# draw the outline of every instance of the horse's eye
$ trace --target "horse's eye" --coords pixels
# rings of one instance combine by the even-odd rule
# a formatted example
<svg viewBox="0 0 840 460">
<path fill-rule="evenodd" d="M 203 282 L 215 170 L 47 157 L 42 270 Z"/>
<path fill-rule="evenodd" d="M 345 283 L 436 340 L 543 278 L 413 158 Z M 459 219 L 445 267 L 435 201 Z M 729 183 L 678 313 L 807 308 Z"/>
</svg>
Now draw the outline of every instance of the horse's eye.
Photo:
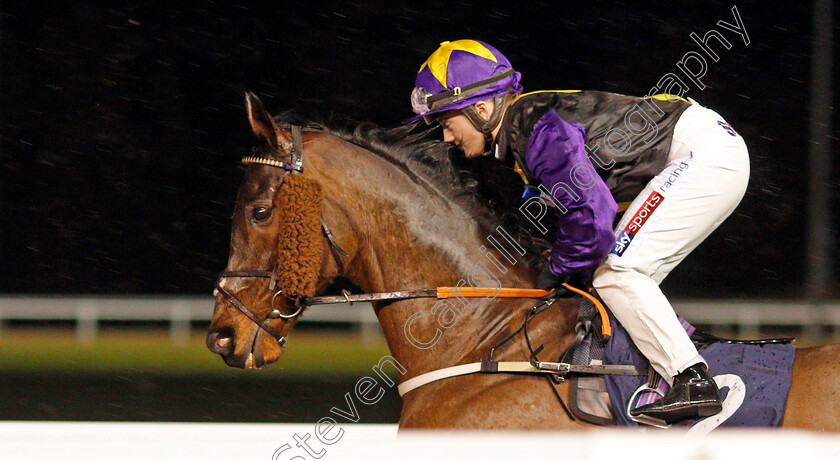
<svg viewBox="0 0 840 460">
<path fill-rule="evenodd" d="M 269 208 L 261 206 L 253 208 L 251 216 L 252 216 L 253 221 L 258 222 L 262 222 L 267 220 L 271 216 L 272 210 Z"/>
</svg>

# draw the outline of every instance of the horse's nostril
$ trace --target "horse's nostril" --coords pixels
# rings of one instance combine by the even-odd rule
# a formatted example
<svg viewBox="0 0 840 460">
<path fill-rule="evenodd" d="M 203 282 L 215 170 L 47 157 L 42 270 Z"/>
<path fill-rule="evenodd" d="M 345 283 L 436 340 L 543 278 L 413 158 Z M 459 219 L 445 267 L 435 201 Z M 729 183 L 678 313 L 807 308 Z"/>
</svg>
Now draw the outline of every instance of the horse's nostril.
<svg viewBox="0 0 840 460">
<path fill-rule="evenodd" d="M 215 344 L 217 349 L 227 349 L 232 341 L 232 338 L 228 337 L 217 337 Z"/>
<path fill-rule="evenodd" d="M 206 345 L 211 352 L 222 355 L 228 355 L 234 350 L 234 332 L 232 328 L 223 328 L 221 329 L 212 331 L 207 335 Z"/>
</svg>

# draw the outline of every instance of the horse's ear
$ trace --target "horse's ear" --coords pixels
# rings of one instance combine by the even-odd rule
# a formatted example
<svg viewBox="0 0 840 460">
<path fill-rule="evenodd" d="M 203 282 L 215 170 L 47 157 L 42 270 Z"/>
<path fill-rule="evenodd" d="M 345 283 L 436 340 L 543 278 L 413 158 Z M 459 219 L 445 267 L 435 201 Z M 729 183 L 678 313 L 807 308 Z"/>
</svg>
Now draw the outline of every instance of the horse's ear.
<svg viewBox="0 0 840 460">
<path fill-rule="evenodd" d="M 266 139 L 273 148 L 278 149 L 287 150 L 290 148 L 292 141 L 290 134 L 285 130 L 281 129 L 267 111 L 259 98 L 253 92 L 246 92 L 246 108 L 251 126 L 254 133 Z"/>
</svg>

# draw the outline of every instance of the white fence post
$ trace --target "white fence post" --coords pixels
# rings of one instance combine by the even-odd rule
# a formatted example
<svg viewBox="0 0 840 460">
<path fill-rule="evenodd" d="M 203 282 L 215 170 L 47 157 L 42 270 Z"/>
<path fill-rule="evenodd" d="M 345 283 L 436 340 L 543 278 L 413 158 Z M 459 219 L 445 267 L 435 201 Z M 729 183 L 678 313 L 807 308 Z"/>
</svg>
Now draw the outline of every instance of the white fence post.
<svg viewBox="0 0 840 460">
<path fill-rule="evenodd" d="M 97 333 L 98 323 L 98 310 L 95 304 L 91 301 L 86 301 L 79 304 L 76 313 L 76 321 L 77 325 L 76 334 L 77 340 L 84 343 L 90 343 L 95 341 Z"/>
<path fill-rule="evenodd" d="M 170 305 L 170 322 L 169 333 L 171 342 L 179 344 L 184 344 L 188 343 L 190 334 L 191 308 L 183 302 L 176 302 Z"/>
</svg>

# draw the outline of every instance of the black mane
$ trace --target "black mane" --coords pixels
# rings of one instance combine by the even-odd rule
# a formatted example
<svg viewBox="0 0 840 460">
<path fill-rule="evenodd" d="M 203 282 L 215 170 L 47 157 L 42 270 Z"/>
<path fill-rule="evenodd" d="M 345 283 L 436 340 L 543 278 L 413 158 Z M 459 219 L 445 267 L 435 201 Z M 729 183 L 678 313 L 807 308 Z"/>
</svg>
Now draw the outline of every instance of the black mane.
<svg viewBox="0 0 840 460">
<path fill-rule="evenodd" d="M 296 122 L 306 127 L 323 131 L 362 147 L 396 164 L 411 174 L 421 177 L 475 218 L 484 232 L 491 233 L 500 225 L 528 251 L 527 263 L 535 269 L 544 264 L 545 258 L 541 253 L 551 247 L 551 241 L 534 230 L 533 225 L 517 210 L 521 204 L 522 182 L 510 164 L 503 164 L 494 158 L 486 156 L 475 159 L 467 159 L 461 150 L 440 140 L 439 130 L 420 121 L 388 129 L 382 128 L 372 123 L 359 123 L 344 121 L 332 121 L 327 124 Z M 290 122 L 289 116 L 282 116 L 284 122 Z M 543 222 L 551 227 L 553 223 Z"/>
</svg>

